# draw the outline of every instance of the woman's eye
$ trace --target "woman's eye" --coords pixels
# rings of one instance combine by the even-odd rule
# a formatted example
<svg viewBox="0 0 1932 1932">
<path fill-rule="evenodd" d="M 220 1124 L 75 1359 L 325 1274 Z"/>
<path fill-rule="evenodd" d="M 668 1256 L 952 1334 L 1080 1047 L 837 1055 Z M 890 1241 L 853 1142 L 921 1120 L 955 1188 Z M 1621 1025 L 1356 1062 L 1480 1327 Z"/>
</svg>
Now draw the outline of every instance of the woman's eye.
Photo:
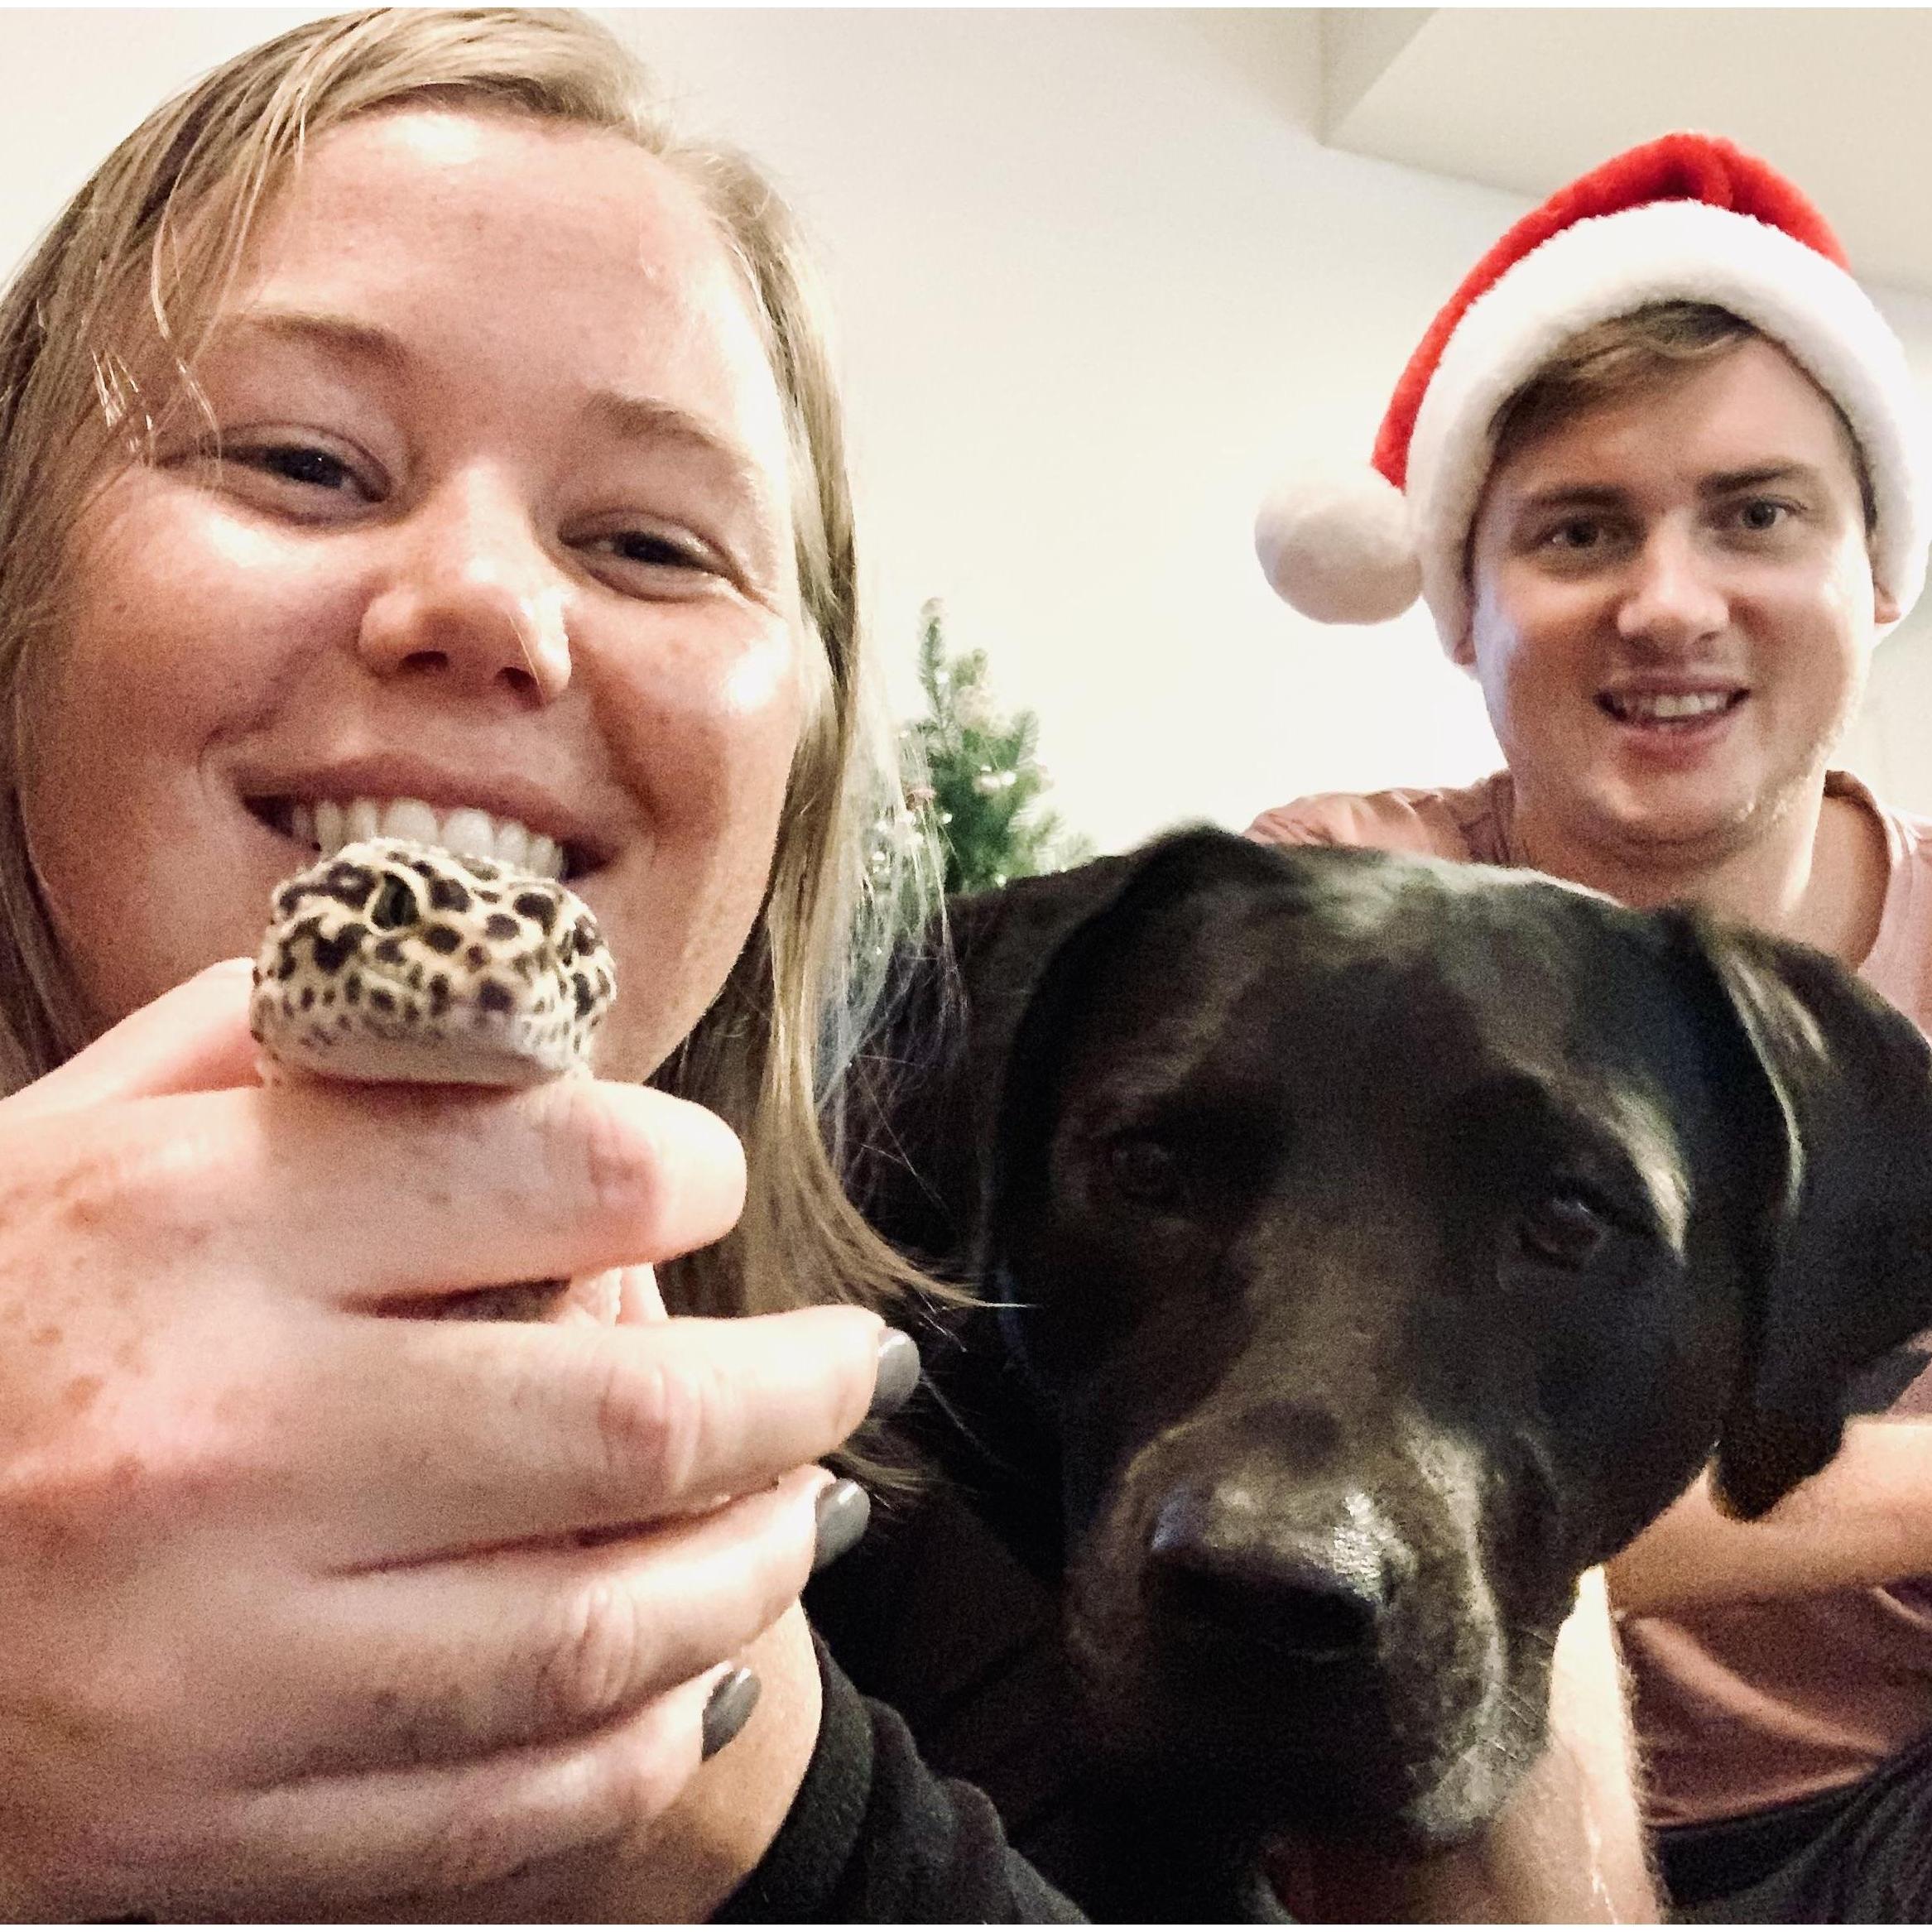
<svg viewBox="0 0 1932 1932">
<path fill-rule="evenodd" d="M 319 449 L 277 448 L 259 452 L 255 458 L 256 466 L 291 482 L 327 489 L 337 489 L 353 480 L 348 465 L 342 459 Z"/>
<path fill-rule="evenodd" d="M 237 440 L 221 442 L 201 451 L 202 461 L 213 466 L 214 479 L 240 495 L 257 501 L 264 507 L 300 517 L 338 515 L 378 501 L 384 491 L 381 478 L 366 464 L 322 446 L 303 442 Z"/>
<path fill-rule="evenodd" d="M 1560 1187 L 1526 1209 L 1517 1219 L 1517 1235 L 1522 1247 L 1534 1257 L 1566 1269 L 1579 1269 L 1593 1257 L 1611 1234 L 1609 1222 L 1596 1204 L 1577 1189 Z"/>
<path fill-rule="evenodd" d="M 618 561 L 655 570 L 700 571 L 712 568 L 708 560 L 689 542 L 651 531 L 628 531 L 596 539 L 589 547 Z"/>
<path fill-rule="evenodd" d="M 348 460 L 320 447 L 298 444 L 226 445 L 220 452 L 223 459 L 292 483 L 335 493 L 347 487 L 362 489 L 361 480 Z"/>
</svg>

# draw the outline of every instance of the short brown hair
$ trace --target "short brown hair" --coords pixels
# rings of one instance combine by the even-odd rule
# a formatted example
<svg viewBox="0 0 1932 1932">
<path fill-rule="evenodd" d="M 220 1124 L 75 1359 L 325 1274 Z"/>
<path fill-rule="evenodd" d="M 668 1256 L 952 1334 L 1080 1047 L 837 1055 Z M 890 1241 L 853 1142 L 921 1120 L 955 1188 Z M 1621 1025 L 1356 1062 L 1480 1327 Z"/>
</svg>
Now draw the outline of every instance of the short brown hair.
<svg viewBox="0 0 1932 1932">
<path fill-rule="evenodd" d="M 1558 426 L 1591 410 L 1660 388 L 1733 353 L 1751 339 L 1771 340 L 1757 326 L 1718 305 L 1675 299 L 1656 303 L 1587 327 L 1571 338 L 1500 406 L 1492 420 L 1492 469 Z M 1837 401 L 1822 390 L 1840 428 L 1857 478 L 1867 535 L 1877 526 L 1876 501 L 1863 451 Z"/>
</svg>

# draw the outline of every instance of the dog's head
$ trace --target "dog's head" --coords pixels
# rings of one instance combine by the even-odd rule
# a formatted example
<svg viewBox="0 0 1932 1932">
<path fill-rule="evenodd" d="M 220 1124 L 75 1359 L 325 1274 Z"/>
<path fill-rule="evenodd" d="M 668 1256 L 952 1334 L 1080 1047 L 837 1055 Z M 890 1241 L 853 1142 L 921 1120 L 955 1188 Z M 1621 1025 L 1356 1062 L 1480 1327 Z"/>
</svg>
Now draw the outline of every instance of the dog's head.
<svg viewBox="0 0 1932 1932">
<path fill-rule="evenodd" d="M 1073 1651 L 1106 1744 L 1130 1766 L 1223 1795 L 1262 1824 L 1289 1816 L 1395 1822 L 1419 1843 L 1453 1841 L 1484 1822 L 1542 1742 L 1550 1647 L 1581 1571 L 1618 1550 L 1716 1454 L 1723 1493 L 1757 1514 L 1834 1453 L 1852 1378 L 1932 1319 L 1932 1074 L 1917 1031 L 1818 954 L 1676 913 L 1641 915 L 1538 877 L 1347 852 L 1276 850 L 1195 833 L 1033 888 L 1021 945 L 968 944 L 968 999 L 1004 1002 L 981 1233 L 983 1276 L 1010 1305 L 1002 1329 L 1060 1448 Z"/>
</svg>

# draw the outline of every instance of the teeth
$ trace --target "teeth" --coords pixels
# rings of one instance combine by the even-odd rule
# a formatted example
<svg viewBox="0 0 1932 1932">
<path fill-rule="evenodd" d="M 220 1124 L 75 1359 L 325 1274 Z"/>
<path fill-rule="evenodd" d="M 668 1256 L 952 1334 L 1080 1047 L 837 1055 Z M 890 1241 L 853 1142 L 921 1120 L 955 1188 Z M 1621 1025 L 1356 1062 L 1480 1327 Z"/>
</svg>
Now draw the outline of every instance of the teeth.
<svg viewBox="0 0 1932 1932">
<path fill-rule="evenodd" d="M 497 823 L 495 831 L 495 856 L 504 864 L 523 867 L 529 866 L 530 836 L 525 828 L 515 821 L 505 819 Z"/>
<path fill-rule="evenodd" d="M 410 798 L 392 801 L 380 815 L 379 824 L 382 835 L 419 843 L 437 843 L 440 829 L 437 814 L 424 802 Z M 352 805 L 350 816 L 353 824 L 357 808 Z"/>
<path fill-rule="evenodd" d="M 1730 702 L 1731 693 L 1712 691 L 1698 693 L 1627 694 L 1612 699 L 1614 708 L 1625 718 L 1670 720 L 1704 716 L 1724 708 Z"/>
<path fill-rule="evenodd" d="M 475 808 L 460 808 L 447 814 L 441 828 L 441 838 L 447 848 L 454 853 L 493 858 L 498 851 L 495 830 L 489 815 Z"/>
<path fill-rule="evenodd" d="M 512 819 L 495 819 L 477 807 L 459 807 L 441 814 L 422 800 L 407 798 L 385 801 L 359 798 L 345 805 L 333 800 L 295 801 L 289 814 L 291 836 L 314 843 L 324 857 L 356 840 L 382 835 L 406 839 L 465 855 L 489 858 L 555 880 L 563 877 L 564 854 L 557 842 Z"/>
</svg>

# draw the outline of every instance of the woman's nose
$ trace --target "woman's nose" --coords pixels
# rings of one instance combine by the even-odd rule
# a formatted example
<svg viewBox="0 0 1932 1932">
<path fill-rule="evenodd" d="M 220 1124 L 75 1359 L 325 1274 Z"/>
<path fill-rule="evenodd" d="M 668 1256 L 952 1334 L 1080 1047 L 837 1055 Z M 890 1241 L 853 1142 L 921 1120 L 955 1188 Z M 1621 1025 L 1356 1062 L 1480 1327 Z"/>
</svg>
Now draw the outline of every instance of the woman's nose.
<svg viewBox="0 0 1932 1932">
<path fill-rule="evenodd" d="M 435 676 L 469 692 L 503 691 L 536 703 L 551 703 L 565 690 L 571 675 L 569 588 L 525 512 L 508 493 L 469 483 L 426 499 L 396 526 L 394 563 L 363 613 L 358 638 L 358 654 L 377 675 Z"/>
<path fill-rule="evenodd" d="M 1626 641 L 1677 651 L 1720 632 L 1728 622 L 1729 603 L 1719 579 L 1718 563 L 1701 552 L 1692 536 L 1666 526 L 1651 531 L 1632 561 L 1632 572 L 1618 612 L 1618 629 Z"/>
</svg>

